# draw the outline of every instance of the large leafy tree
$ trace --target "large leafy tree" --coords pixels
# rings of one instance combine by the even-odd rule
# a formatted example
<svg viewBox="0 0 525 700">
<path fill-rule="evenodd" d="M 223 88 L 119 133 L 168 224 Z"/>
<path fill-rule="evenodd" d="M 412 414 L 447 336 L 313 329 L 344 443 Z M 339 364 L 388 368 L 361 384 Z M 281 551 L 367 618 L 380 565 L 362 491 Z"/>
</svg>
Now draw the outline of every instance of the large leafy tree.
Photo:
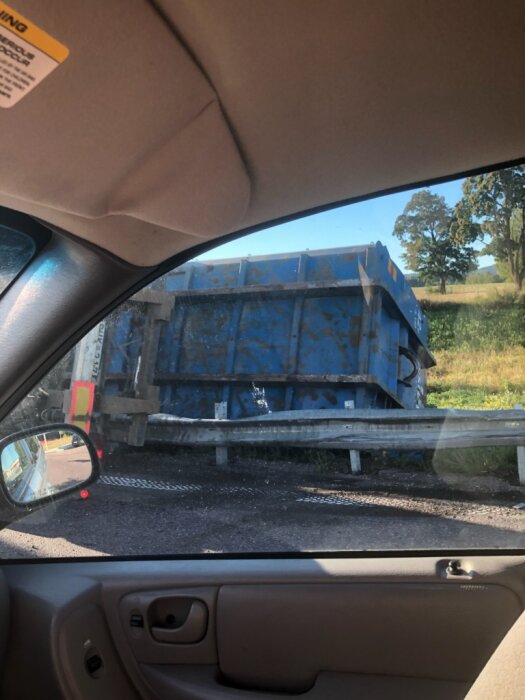
<svg viewBox="0 0 525 700">
<path fill-rule="evenodd" d="M 404 250 L 403 257 L 409 269 L 414 272 L 426 283 L 439 282 L 441 294 L 445 294 L 447 281 L 462 281 L 469 272 L 476 268 L 476 252 L 471 245 L 479 233 L 474 223 L 463 220 L 461 237 L 457 235 L 458 221 L 454 212 L 446 203 L 444 198 L 428 190 L 422 190 L 413 195 L 401 215 L 397 217 L 393 233 L 400 240 Z"/>
<path fill-rule="evenodd" d="M 456 213 L 458 221 L 457 240 L 464 240 L 464 229 L 469 230 L 473 221 L 479 222 L 480 238 L 488 241 L 482 253 L 493 255 L 497 261 L 503 265 L 518 290 L 522 290 L 525 277 L 525 166 L 520 165 L 481 175 L 466 178 L 463 184 L 463 197 L 456 207 Z"/>
</svg>

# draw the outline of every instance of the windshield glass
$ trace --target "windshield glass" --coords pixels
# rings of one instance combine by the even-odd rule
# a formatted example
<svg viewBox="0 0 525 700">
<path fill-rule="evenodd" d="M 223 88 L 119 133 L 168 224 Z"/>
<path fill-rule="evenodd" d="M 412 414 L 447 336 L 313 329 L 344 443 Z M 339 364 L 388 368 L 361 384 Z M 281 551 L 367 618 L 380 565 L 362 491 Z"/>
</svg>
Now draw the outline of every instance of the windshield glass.
<svg viewBox="0 0 525 700">
<path fill-rule="evenodd" d="M 2 294 L 9 285 L 30 260 L 35 251 L 35 245 L 32 238 L 20 232 L 4 226 L 0 225 L 0 294 Z"/>
</svg>

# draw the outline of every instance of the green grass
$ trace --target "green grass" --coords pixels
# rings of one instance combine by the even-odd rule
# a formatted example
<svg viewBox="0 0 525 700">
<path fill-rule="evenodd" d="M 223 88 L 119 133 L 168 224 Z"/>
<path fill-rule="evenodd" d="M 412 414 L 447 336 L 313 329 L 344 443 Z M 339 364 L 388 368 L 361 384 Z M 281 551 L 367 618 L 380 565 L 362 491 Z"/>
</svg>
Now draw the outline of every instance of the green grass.
<svg viewBox="0 0 525 700">
<path fill-rule="evenodd" d="M 488 301 L 494 301 L 503 300 L 512 301 L 516 297 L 515 286 L 511 283 L 488 283 L 484 284 L 468 284 L 448 285 L 446 295 L 440 295 L 438 287 L 415 287 L 413 290 L 419 301 L 433 301 L 437 303 L 448 302 L 466 304 Z"/>
<path fill-rule="evenodd" d="M 438 364 L 427 372 L 427 384 L 428 388 L 427 403 L 428 407 L 475 409 L 510 409 L 521 402 L 525 407 L 525 348 L 521 346 L 511 346 L 499 351 L 493 348 L 479 349 L 460 348 L 434 352 Z"/>
<path fill-rule="evenodd" d="M 413 471 L 426 471 L 444 477 L 451 474 L 470 476 L 495 476 L 502 477 L 514 483 L 517 481 L 517 456 L 515 447 L 487 447 L 479 448 L 474 447 L 470 448 L 450 448 L 427 451 L 416 460 L 408 452 L 398 466 Z"/>
<path fill-rule="evenodd" d="M 521 300 L 513 303 L 503 302 L 489 302 L 465 304 L 450 303 L 422 302 L 422 307 L 429 322 L 429 347 L 433 351 L 457 349 L 461 351 L 478 350 L 504 350 L 510 347 L 525 346 L 525 304 Z"/>
<path fill-rule="evenodd" d="M 521 390 L 514 391 L 510 390 L 505 390 L 501 392 L 492 392 L 479 388 L 460 387 L 458 388 L 442 389 L 431 386 L 427 396 L 427 406 L 437 408 L 448 408 L 478 410 L 496 410 L 511 409 L 520 404 L 525 405 L 525 392 Z"/>
<path fill-rule="evenodd" d="M 445 297 L 427 292 L 418 294 L 429 323 L 429 346 L 438 364 L 427 372 L 427 403 L 428 407 L 481 410 L 512 409 L 518 404 L 525 406 L 525 306 L 524 297 L 516 294 L 505 284 L 455 286 Z M 427 458 L 432 460 L 427 466 L 435 472 L 476 475 L 496 475 L 516 480 L 516 448 L 495 447 L 439 450 Z"/>
<path fill-rule="evenodd" d="M 513 482 L 517 482 L 517 455 L 515 447 L 485 447 L 483 448 L 461 448 L 437 450 L 432 454 L 432 468 L 435 473 L 440 475 L 453 474 L 490 476 L 496 476 L 503 477 Z"/>
<path fill-rule="evenodd" d="M 509 409 L 520 403 L 525 405 L 525 297 L 514 294 L 498 292 L 496 296 L 490 294 L 490 288 L 502 285 L 469 285 L 484 288 L 483 299 L 473 297 L 463 303 L 452 302 L 446 297 L 422 300 L 421 304 L 429 322 L 429 347 L 436 357 L 437 365 L 429 370 L 427 376 L 428 395 L 427 402 L 428 407 L 468 409 Z"/>
</svg>

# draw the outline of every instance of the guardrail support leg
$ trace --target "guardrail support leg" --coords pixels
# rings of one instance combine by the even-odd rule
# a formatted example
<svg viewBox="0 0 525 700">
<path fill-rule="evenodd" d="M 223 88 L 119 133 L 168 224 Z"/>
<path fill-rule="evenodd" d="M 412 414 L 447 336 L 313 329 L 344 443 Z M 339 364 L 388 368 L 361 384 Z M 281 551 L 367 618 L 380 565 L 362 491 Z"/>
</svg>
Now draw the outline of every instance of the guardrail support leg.
<svg viewBox="0 0 525 700">
<path fill-rule="evenodd" d="M 525 446 L 517 446 L 517 461 L 519 481 L 520 485 L 525 486 Z M 514 407 L 519 410 L 523 408 L 522 404 L 518 404 Z"/>
<path fill-rule="evenodd" d="M 360 455 L 359 451 L 355 450 L 349 450 L 349 454 L 352 474 L 361 474 L 361 466 Z M 345 408 L 350 410 L 355 408 L 355 404 L 354 400 L 349 400 L 344 402 Z"/>
<path fill-rule="evenodd" d="M 519 481 L 520 485 L 525 486 L 525 446 L 517 446 L 517 457 L 519 477 Z"/>
<path fill-rule="evenodd" d="M 226 466 L 228 463 L 228 448 L 224 446 L 216 447 L 216 466 Z M 215 405 L 215 420 L 223 420 L 227 419 L 227 402 L 216 402 Z"/>
</svg>

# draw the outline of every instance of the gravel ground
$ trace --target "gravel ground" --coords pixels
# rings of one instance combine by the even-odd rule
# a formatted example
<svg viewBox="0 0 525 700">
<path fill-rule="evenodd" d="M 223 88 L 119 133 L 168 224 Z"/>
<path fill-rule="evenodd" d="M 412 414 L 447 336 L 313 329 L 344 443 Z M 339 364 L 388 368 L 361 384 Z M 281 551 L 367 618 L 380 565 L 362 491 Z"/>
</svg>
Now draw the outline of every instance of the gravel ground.
<svg viewBox="0 0 525 700">
<path fill-rule="evenodd" d="M 113 555 L 169 555 L 211 552 L 263 552 L 410 549 L 525 548 L 525 510 L 515 507 L 525 500 L 525 493 L 517 486 L 495 477 L 466 478 L 455 475 L 437 475 L 385 469 L 372 474 L 353 476 L 334 470 L 327 474 L 316 465 L 293 462 L 237 458 L 231 467 L 218 469 L 208 455 L 191 454 L 175 456 L 142 453 L 122 455 L 92 488 L 88 500 L 70 497 L 34 513 L 0 533 L 0 557 L 13 558 Z"/>
</svg>

